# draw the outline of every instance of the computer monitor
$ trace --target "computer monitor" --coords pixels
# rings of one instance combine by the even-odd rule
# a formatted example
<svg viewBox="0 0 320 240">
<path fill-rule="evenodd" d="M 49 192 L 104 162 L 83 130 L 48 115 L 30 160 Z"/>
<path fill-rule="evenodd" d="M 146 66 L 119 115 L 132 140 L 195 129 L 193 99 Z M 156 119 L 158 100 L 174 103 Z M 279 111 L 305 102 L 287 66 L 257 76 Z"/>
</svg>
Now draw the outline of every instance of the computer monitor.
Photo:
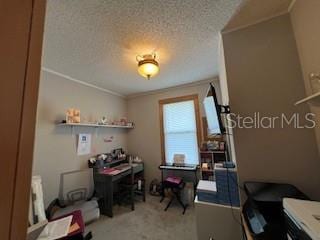
<svg viewBox="0 0 320 240">
<path fill-rule="evenodd" d="M 203 102 L 207 121 L 208 129 L 208 135 L 211 136 L 217 135 L 221 135 L 225 133 L 225 128 L 223 125 L 221 117 L 221 105 L 218 104 L 217 96 L 216 93 L 215 88 L 213 84 L 210 84 L 210 87 L 206 96 Z"/>
</svg>

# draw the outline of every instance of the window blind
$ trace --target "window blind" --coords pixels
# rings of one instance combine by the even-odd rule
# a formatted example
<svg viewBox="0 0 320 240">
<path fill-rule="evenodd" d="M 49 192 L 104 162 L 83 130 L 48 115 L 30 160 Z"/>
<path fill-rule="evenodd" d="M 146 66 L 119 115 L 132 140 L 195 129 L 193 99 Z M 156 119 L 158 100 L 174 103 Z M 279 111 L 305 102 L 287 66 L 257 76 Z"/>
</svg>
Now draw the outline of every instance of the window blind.
<svg viewBox="0 0 320 240">
<path fill-rule="evenodd" d="M 185 154 L 186 158 L 185 159 L 185 164 L 198 164 L 199 162 L 198 149 L 196 120 L 194 103 L 193 99 L 189 101 L 186 101 L 174 103 L 164 104 L 163 107 L 163 115 L 164 139 L 165 151 L 166 163 L 173 163 L 173 158 L 174 154 Z"/>
</svg>

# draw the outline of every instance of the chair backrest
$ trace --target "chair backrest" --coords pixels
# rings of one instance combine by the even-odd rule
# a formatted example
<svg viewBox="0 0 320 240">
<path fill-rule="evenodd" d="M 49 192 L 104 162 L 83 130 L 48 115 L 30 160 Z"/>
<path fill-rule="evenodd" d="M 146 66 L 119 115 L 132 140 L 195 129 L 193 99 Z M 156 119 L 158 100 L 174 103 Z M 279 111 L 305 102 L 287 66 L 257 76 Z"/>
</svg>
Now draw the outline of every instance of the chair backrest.
<svg viewBox="0 0 320 240">
<path fill-rule="evenodd" d="M 94 191 L 93 174 L 93 173 L 92 169 L 87 169 L 83 170 L 79 170 L 62 173 L 60 176 L 60 183 L 59 200 L 64 204 L 72 204 L 75 202 L 82 200 L 86 200 L 92 196 Z"/>
</svg>

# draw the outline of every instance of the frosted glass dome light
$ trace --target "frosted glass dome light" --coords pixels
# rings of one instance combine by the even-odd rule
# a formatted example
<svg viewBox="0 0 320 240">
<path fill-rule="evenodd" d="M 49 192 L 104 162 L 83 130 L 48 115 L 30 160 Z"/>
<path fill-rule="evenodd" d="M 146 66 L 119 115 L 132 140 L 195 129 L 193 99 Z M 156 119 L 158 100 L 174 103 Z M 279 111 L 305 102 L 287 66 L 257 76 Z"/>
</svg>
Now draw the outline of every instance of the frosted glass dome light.
<svg viewBox="0 0 320 240">
<path fill-rule="evenodd" d="M 151 55 L 152 54 L 147 54 L 149 55 L 137 56 L 138 66 L 138 70 L 139 74 L 148 79 L 149 80 L 151 80 L 149 79 L 159 73 L 159 63 L 155 60 L 156 56 L 155 54 Z"/>
</svg>

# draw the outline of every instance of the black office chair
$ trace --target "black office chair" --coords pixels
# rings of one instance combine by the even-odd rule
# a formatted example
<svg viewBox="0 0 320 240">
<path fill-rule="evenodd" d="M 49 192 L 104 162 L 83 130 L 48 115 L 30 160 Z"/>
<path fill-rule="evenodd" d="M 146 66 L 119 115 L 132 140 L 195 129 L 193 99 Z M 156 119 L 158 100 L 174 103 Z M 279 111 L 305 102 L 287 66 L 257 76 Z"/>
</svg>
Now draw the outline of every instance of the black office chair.
<svg viewBox="0 0 320 240">
<path fill-rule="evenodd" d="M 184 215 L 187 207 L 187 205 L 182 202 L 181 197 L 181 193 L 183 190 L 185 186 L 185 183 L 181 178 L 177 177 L 168 177 L 163 181 L 162 188 L 162 198 L 160 201 L 161 203 L 164 199 L 165 197 L 165 192 L 166 190 L 170 190 L 172 193 L 171 199 L 164 210 L 165 212 L 169 208 L 175 198 L 177 199 L 178 203 L 182 206 L 183 210 L 183 213 Z"/>
<path fill-rule="evenodd" d="M 133 167 L 131 167 L 131 174 L 126 178 L 122 180 L 119 184 L 119 188 L 117 196 L 119 205 L 126 201 L 130 203 L 131 204 L 131 208 L 132 212 L 135 208 L 134 206 L 135 196 L 137 195 L 141 196 L 143 201 L 145 202 L 146 200 L 145 187 L 145 180 L 143 176 L 143 174 L 139 174 L 135 175 L 133 171 Z M 141 186 L 139 186 L 139 181 L 141 181 Z"/>
</svg>

